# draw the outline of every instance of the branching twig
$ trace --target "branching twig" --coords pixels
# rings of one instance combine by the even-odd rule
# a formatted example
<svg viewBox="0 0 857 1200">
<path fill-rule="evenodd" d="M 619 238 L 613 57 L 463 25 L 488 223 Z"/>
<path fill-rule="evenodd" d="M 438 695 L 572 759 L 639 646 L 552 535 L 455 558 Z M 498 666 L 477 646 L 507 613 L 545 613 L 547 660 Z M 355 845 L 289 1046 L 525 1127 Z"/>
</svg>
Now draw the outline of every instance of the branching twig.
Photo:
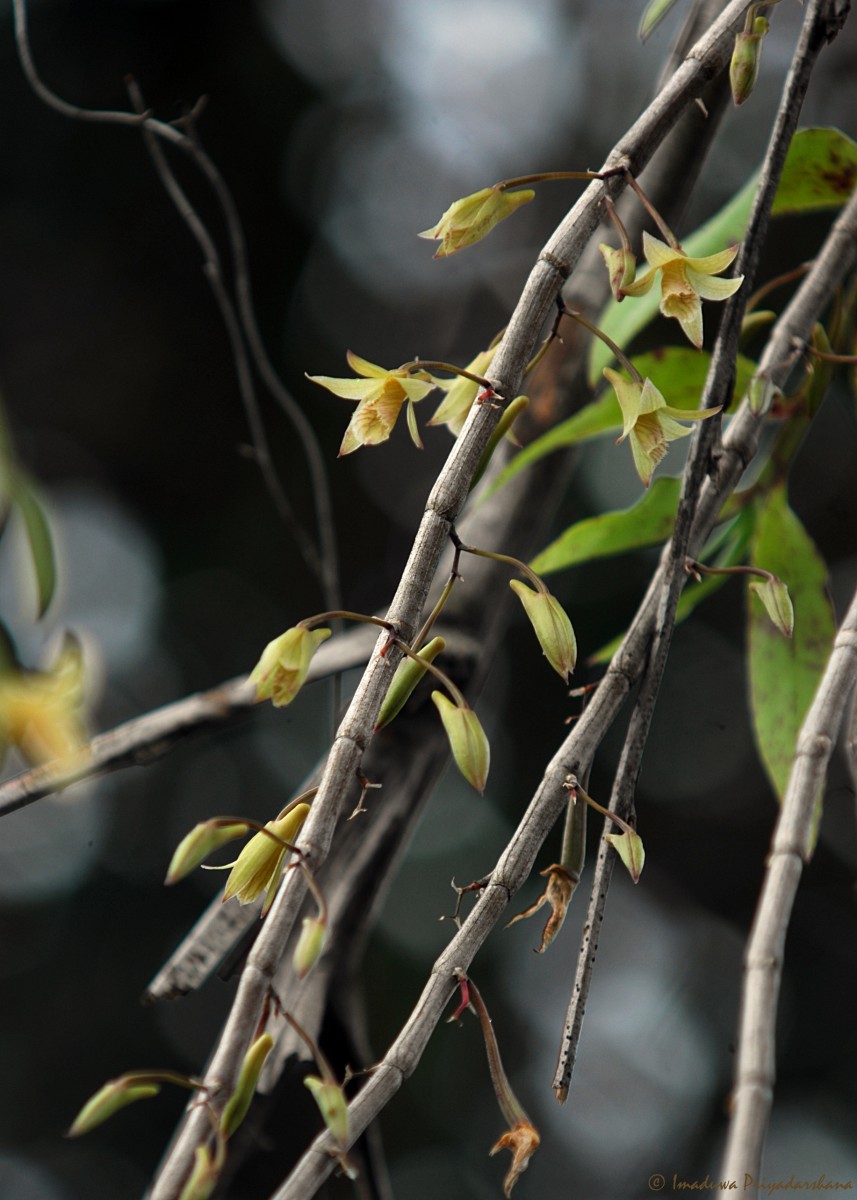
<svg viewBox="0 0 857 1200">
<path fill-rule="evenodd" d="M 327 607 L 340 606 L 338 566 L 329 484 L 318 441 L 309 422 L 277 375 L 264 348 L 255 318 L 243 230 L 231 193 L 216 166 L 202 148 L 195 131 L 192 114 L 183 120 L 189 132 L 157 119 L 143 109 L 139 92 L 131 82 L 131 94 L 138 111 L 94 110 L 68 103 L 49 89 L 38 76 L 29 41 L 26 0 L 13 0 L 16 41 L 22 69 L 33 91 L 46 105 L 69 119 L 101 124 L 127 126 L 142 130 L 163 185 L 200 246 L 205 260 L 205 273 L 227 329 L 256 459 L 275 507 L 292 532 L 307 566 L 319 578 Z M 311 475 L 318 528 L 318 549 L 295 515 L 274 470 L 252 380 L 250 360 L 299 435 Z M 173 175 L 156 139 L 168 142 L 188 155 L 210 184 L 224 215 L 232 255 L 237 299 L 237 315 L 223 279 L 219 255 L 210 234 Z"/>
<path fill-rule="evenodd" d="M 663 579 L 662 564 L 630 629 L 601 684 L 580 719 L 546 769 L 545 775 L 523 818 L 492 873 L 488 886 L 452 941 L 434 965 L 431 976 L 407 1022 L 374 1074 L 349 1107 L 355 1137 L 369 1124 L 415 1067 L 450 995 L 455 966 L 467 970 L 472 959 L 502 915 L 512 895 L 528 876 L 539 849 L 565 804 L 563 783 L 568 772 L 581 776 L 635 681 L 642 673 Z M 835 288 L 857 259 L 857 194 L 834 225 L 810 272 L 774 329 L 761 364 L 775 382 L 784 382 L 793 365 L 792 339 L 799 329 L 809 330 Z M 325 1135 L 316 1140 L 271 1200 L 308 1200 L 330 1171 Z M 758 444 L 763 418 L 751 412 L 745 400 L 724 441 L 723 455 L 730 464 L 733 458 L 748 464 Z M 689 545 L 696 546 L 704 539 L 741 472 L 729 468 L 708 481 L 704 496 L 708 518 L 694 522 Z"/>
<path fill-rule="evenodd" d="M 553 307 L 558 291 L 600 220 L 600 202 L 606 191 L 615 196 L 622 188 L 621 178 L 591 184 L 549 241 L 529 279 L 492 364 L 491 380 L 499 397 L 514 397 L 540 332 Z M 501 415 L 498 407 L 475 404 L 431 495 L 404 574 L 386 618 L 406 642 L 413 638 L 450 525 L 463 505 L 483 451 Z M 387 653 L 388 637 L 381 637 L 332 746 L 322 781 L 300 842 L 311 870 L 316 870 L 326 857 L 346 792 L 356 772 L 399 657 L 394 651 Z M 733 31 L 747 4 L 742 0 L 733 0 L 644 114 L 607 159 L 602 171 L 624 165 L 638 173 L 677 118 L 706 82 L 725 66 Z M 233 1079 L 263 1005 L 280 947 L 298 915 L 304 889 L 300 875 L 294 875 L 283 885 L 245 967 L 232 1011 L 210 1065 L 211 1073 L 222 1079 Z M 205 1133 L 196 1113 L 188 1113 L 184 1127 L 152 1190 L 154 1200 L 172 1200 L 189 1169 L 194 1147 Z M 477 908 L 484 908 L 490 891 Z"/>
<path fill-rule="evenodd" d="M 773 836 L 760 897 L 744 957 L 744 972 L 734 1084 L 729 1131 L 721 1179 L 761 1178 L 762 1154 L 772 1103 L 775 1076 L 776 1018 L 787 928 L 804 863 L 811 857 L 827 766 L 857 680 L 857 596 L 856 592 L 837 636 L 819 687 L 799 734 L 794 761 Z"/>
<path fill-rule="evenodd" d="M 828 0 L 813 0 L 805 17 L 802 32 L 771 135 L 735 273 L 745 275 L 743 287 L 728 300 L 721 322 L 699 408 L 726 406 L 733 390 L 738 343 L 747 298 L 752 289 L 774 198 L 789 145 L 797 123 L 814 64 L 826 39 Z M 684 561 L 702 484 L 710 467 L 712 446 L 719 424 L 715 421 L 701 423 L 695 433 L 683 477 L 674 531 L 661 557 L 657 611 L 646 668 L 632 712 L 611 795 L 610 808 L 626 818 L 632 814 L 635 787 L 671 643 L 678 600 L 686 578 Z M 602 842 L 594 872 L 586 920 L 554 1080 L 558 1100 L 566 1101 L 583 1021 L 616 853 Z"/>
</svg>

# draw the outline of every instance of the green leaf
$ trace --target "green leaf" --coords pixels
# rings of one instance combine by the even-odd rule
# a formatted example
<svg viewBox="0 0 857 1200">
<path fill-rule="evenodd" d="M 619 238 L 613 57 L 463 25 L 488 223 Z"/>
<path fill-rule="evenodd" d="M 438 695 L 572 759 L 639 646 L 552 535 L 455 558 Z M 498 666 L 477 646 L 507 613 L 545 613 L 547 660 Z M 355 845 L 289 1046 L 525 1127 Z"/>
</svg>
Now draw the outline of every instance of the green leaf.
<svg viewBox="0 0 857 1200">
<path fill-rule="evenodd" d="M 841 207 L 848 201 L 857 182 L 857 143 L 837 129 L 820 127 L 801 130 L 793 138 L 772 208 L 772 215 L 796 214 Z"/>
<path fill-rule="evenodd" d="M 671 536 L 680 488 L 680 479 L 663 477 L 656 480 L 637 503 L 630 508 L 584 519 L 570 527 L 536 557 L 530 565 L 537 574 L 543 575 L 594 559 L 610 556 L 634 549 L 661 543 Z"/>
<path fill-rule="evenodd" d="M 11 496 L 21 515 L 35 572 L 38 592 L 38 616 L 43 616 L 49 606 L 56 587 L 56 563 L 52 536 L 46 516 L 28 479 L 20 470 L 15 470 L 11 482 Z"/>
<path fill-rule="evenodd" d="M 838 130 L 831 128 L 814 128 L 797 131 L 792 140 L 772 210 L 775 215 L 809 212 L 822 208 L 841 207 L 848 200 L 857 178 L 857 144 Z M 683 240 L 683 248 L 690 257 L 706 256 L 742 239 L 758 183 L 758 175 L 754 174 L 745 186 L 710 220 L 697 231 Z M 661 291 L 657 286 L 642 297 L 609 302 L 597 323 L 623 349 L 657 315 Z M 614 358 L 610 349 L 598 339 L 594 341 L 590 352 L 589 381 L 594 385 L 600 377 L 604 366 L 609 366 Z"/>
<path fill-rule="evenodd" d="M 641 18 L 638 32 L 641 42 L 646 40 L 674 6 L 677 0 L 649 0 Z"/>
<path fill-rule="evenodd" d="M 621 413 L 612 390 L 608 388 L 582 410 L 560 423 L 532 442 L 510 461 L 485 493 L 485 499 L 503 486 L 523 469 L 552 452 L 621 430 L 622 426 Z M 710 363 L 710 353 L 683 346 L 661 348 L 632 358 L 633 364 L 643 377 L 648 377 L 672 407 L 694 411 L 698 406 Z M 755 371 L 755 363 L 740 354 L 737 361 L 736 386 L 731 407 L 743 396 Z"/>
<path fill-rule="evenodd" d="M 792 639 L 783 638 L 755 597 L 748 600 L 749 683 L 753 726 L 761 757 L 778 797 L 782 800 L 792 762 L 798 733 L 823 672 L 835 634 L 834 619 L 826 589 L 827 575 L 824 563 L 797 517 L 788 506 L 785 484 L 775 488 L 760 507 L 751 553 L 752 561 L 777 574 L 788 586 L 796 616 Z"/>
</svg>

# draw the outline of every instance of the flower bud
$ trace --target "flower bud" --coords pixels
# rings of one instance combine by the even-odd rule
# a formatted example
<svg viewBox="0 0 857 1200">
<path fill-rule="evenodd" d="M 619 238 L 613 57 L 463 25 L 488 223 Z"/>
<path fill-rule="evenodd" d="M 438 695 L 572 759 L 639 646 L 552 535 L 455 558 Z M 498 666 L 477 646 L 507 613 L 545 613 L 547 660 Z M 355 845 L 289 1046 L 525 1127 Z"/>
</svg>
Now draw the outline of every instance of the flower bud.
<svg viewBox="0 0 857 1200">
<path fill-rule="evenodd" d="M 224 902 L 234 895 L 241 904 L 251 903 L 267 890 L 267 895 L 263 913 L 270 907 L 280 879 L 286 850 L 277 840 L 293 842 L 311 808 L 306 802 L 297 805 L 284 816 L 266 824 L 265 828 L 276 836 L 272 837 L 260 831 L 246 844 L 232 868 L 224 890 Z"/>
<path fill-rule="evenodd" d="M 89 1132 L 112 1116 L 120 1109 L 139 1100 L 149 1098 L 158 1094 L 160 1090 L 160 1084 L 153 1082 L 139 1082 L 139 1076 L 125 1075 L 109 1081 L 91 1097 L 81 1109 L 68 1131 L 67 1137 L 76 1137 Z"/>
<path fill-rule="evenodd" d="M 399 713 L 428 669 L 409 657 L 405 657 L 399 665 L 380 709 L 375 729 L 377 731 L 389 724 Z M 431 663 L 445 647 L 445 640 L 441 637 L 435 637 L 418 651 L 419 658 Z"/>
<path fill-rule="evenodd" d="M 521 206 L 534 198 L 535 192 L 530 190 L 502 191 L 495 187 L 489 187 L 455 201 L 443 214 L 436 226 L 419 234 L 423 238 L 438 240 L 442 242 L 435 254 L 435 258 L 448 256 L 482 239 L 500 222 Z"/>
<path fill-rule="evenodd" d="M 347 1103 L 341 1086 L 331 1080 L 325 1080 L 311 1075 L 304 1078 L 304 1084 L 312 1093 L 326 1126 L 340 1147 L 347 1147 L 349 1135 L 349 1117 Z"/>
<path fill-rule="evenodd" d="M 616 850 L 635 884 L 638 882 L 644 865 L 645 855 L 642 839 L 633 831 L 629 830 L 620 834 L 606 834 L 605 838 Z"/>
<path fill-rule="evenodd" d="M 750 582 L 749 587 L 761 600 L 771 620 L 777 629 L 788 639 L 792 636 L 794 628 L 794 611 L 787 585 L 776 576 L 772 576 L 768 579 Z"/>
<path fill-rule="evenodd" d="M 739 32 L 736 36 L 729 72 L 730 83 L 734 104 L 738 106 L 745 102 L 752 92 L 758 76 L 761 54 L 761 43 L 769 28 L 769 22 L 763 17 L 755 17 L 752 32 Z"/>
<path fill-rule="evenodd" d="M 226 843 L 244 836 L 248 831 L 248 826 L 244 824 L 223 824 L 215 819 L 198 823 L 179 844 L 173 855 L 164 881 L 167 886 L 173 885 L 188 875 L 212 853 Z"/>
<path fill-rule="evenodd" d="M 444 398 L 428 424 L 433 426 L 445 424 L 456 438 L 463 427 L 470 410 L 476 398 L 480 386 L 476 381 L 459 374 L 452 382 L 443 385 Z M 481 352 L 468 364 L 467 369 L 471 374 L 484 376 L 489 368 L 497 347 L 492 347 Z"/>
<path fill-rule="evenodd" d="M 468 706 L 458 706 L 441 692 L 435 691 L 431 694 L 447 734 L 453 756 L 463 776 L 480 794 L 484 792 L 490 766 L 490 745 L 474 711 Z"/>
<path fill-rule="evenodd" d="M 510 587 L 520 599 L 531 623 L 543 652 L 549 663 L 566 683 L 576 663 L 577 647 L 575 635 L 569 619 L 558 600 L 551 593 L 537 591 L 518 580 L 510 580 Z"/>
<path fill-rule="evenodd" d="M 268 1032 L 260 1036 L 250 1047 L 244 1058 L 236 1087 L 225 1107 L 221 1118 L 220 1129 L 222 1136 L 227 1139 L 237 1130 L 246 1116 L 253 1098 L 264 1063 L 274 1044 L 273 1038 Z"/>
<path fill-rule="evenodd" d="M 222 1164 L 212 1157 L 210 1150 L 205 1143 L 196 1147 L 194 1154 L 194 1166 L 179 1196 L 179 1200 L 208 1200 L 212 1193 L 217 1182 Z"/>
<path fill-rule="evenodd" d="M 747 395 L 750 411 L 758 415 L 763 415 L 769 412 L 776 399 L 782 396 L 782 390 L 768 377 L 761 374 L 753 377 L 750 382 Z"/>
<path fill-rule="evenodd" d="M 636 259 L 632 252 L 624 248 L 617 249 L 605 243 L 600 243 L 599 248 L 608 270 L 611 289 L 615 298 L 619 302 L 623 300 L 626 294 L 624 289 L 633 282 L 636 276 Z"/>
<path fill-rule="evenodd" d="M 282 707 L 291 703 L 297 695 L 305 680 L 313 654 L 320 644 L 332 635 L 330 629 L 311 630 L 299 625 L 290 629 L 267 645 L 248 679 L 257 685 L 257 700 L 271 699 L 275 707 Z"/>
<path fill-rule="evenodd" d="M 303 979 L 309 972 L 318 960 L 324 948 L 327 931 L 326 923 L 319 917 L 304 917 L 302 928 L 293 956 L 293 965 L 299 979 Z"/>
</svg>

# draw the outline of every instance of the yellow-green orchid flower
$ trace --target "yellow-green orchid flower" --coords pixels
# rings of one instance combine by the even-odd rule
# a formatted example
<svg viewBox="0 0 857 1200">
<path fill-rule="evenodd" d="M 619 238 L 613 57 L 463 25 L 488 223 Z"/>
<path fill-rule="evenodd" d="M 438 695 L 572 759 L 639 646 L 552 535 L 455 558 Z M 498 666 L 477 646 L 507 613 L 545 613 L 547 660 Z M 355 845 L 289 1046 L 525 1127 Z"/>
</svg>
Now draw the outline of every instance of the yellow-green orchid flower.
<svg viewBox="0 0 857 1200">
<path fill-rule="evenodd" d="M 723 301 L 737 291 L 743 281 L 743 276 L 726 279 L 716 277 L 734 261 L 738 251 L 737 245 L 711 255 L 697 258 L 689 257 L 678 247 L 672 247 L 645 232 L 643 232 L 643 250 L 650 269 L 622 289 L 624 295 L 639 296 L 649 291 L 657 273 L 661 271 L 661 293 L 660 310 L 664 316 L 677 319 L 687 337 L 694 346 L 701 348 L 703 340 L 702 300 Z"/>
<path fill-rule="evenodd" d="M 358 401 L 358 407 L 351 419 L 339 451 L 339 457 L 351 453 L 362 445 L 376 445 L 389 438 L 404 403 L 408 405 L 407 415 L 409 431 L 416 447 L 422 447 L 416 423 L 413 405 L 423 398 L 437 386 L 437 382 L 426 372 L 412 373 L 408 366 L 391 371 L 371 363 L 348 350 L 346 358 L 358 378 L 338 378 L 322 376 L 306 376 L 311 380 L 341 398 Z"/>
<path fill-rule="evenodd" d="M 667 406 L 662 395 L 648 377 L 642 382 L 628 380 L 611 368 L 604 368 L 604 374 L 614 389 L 623 417 L 623 431 L 618 442 L 629 438 L 636 470 L 643 484 L 648 488 L 654 469 L 666 453 L 668 442 L 690 435 L 691 430 L 678 422 L 701 420 L 714 415 L 720 408 L 690 411 Z"/>
</svg>

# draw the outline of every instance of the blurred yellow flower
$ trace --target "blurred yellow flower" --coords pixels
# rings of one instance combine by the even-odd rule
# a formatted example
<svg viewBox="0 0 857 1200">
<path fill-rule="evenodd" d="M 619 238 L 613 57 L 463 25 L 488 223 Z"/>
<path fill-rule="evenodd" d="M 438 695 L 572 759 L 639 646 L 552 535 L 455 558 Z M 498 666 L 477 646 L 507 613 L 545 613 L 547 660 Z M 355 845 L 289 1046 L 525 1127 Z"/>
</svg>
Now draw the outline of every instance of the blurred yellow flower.
<svg viewBox="0 0 857 1200">
<path fill-rule="evenodd" d="M 0 760 L 10 744 L 16 745 L 30 762 L 37 765 L 53 760 L 60 760 L 67 766 L 84 757 L 86 738 L 82 713 L 83 697 L 83 666 L 81 648 L 76 638 L 68 636 L 52 670 L 44 672 L 27 672 L 20 669 L 11 669 L 0 674 Z"/>
</svg>

